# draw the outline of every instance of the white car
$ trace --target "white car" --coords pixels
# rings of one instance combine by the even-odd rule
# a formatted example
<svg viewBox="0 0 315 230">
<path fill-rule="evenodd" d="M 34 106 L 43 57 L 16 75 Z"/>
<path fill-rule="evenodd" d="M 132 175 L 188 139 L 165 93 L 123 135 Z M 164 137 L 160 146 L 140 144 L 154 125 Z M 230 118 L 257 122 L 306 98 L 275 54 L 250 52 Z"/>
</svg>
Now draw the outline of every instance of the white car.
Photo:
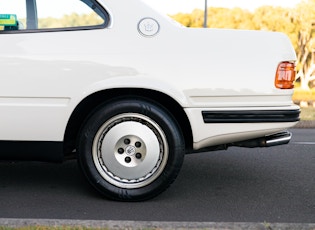
<svg viewBox="0 0 315 230">
<path fill-rule="evenodd" d="M 110 199 L 135 201 L 149 199 L 164 191 L 175 179 L 180 170 L 185 153 L 202 152 L 227 148 L 231 146 L 252 147 L 267 147 L 290 142 L 291 134 L 285 130 L 298 123 L 300 110 L 291 100 L 295 75 L 295 52 L 287 36 L 276 32 L 217 29 L 196 29 L 186 28 L 158 13 L 141 0 L 1 0 L 0 7 L 0 159 L 8 160 L 62 161 L 75 154 L 84 173 L 90 182 L 97 190 Z"/>
</svg>

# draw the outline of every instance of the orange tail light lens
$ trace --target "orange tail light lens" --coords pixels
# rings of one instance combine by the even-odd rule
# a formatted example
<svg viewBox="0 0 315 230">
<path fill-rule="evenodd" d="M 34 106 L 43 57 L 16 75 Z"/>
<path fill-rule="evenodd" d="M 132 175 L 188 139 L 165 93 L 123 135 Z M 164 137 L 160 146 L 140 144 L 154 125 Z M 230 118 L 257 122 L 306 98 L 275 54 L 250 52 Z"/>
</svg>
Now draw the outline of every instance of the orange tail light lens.
<svg viewBox="0 0 315 230">
<path fill-rule="evenodd" d="M 296 75 L 295 63 L 289 62 L 281 62 L 278 66 L 275 78 L 275 84 L 276 88 L 283 89 L 290 89 L 294 88 L 294 83 Z"/>
</svg>

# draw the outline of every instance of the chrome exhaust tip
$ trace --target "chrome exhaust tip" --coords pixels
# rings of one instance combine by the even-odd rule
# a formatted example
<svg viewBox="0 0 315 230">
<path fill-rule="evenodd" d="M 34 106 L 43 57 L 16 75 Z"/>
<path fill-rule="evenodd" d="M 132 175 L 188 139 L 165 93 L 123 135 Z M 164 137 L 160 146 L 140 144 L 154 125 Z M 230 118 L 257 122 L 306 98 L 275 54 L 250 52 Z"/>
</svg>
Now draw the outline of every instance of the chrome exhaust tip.
<svg viewBox="0 0 315 230">
<path fill-rule="evenodd" d="M 276 146 L 279 145 L 288 144 L 290 142 L 292 135 L 293 134 L 287 131 L 283 131 L 285 132 L 278 133 L 268 136 L 264 137 L 266 138 L 266 147 Z"/>
<path fill-rule="evenodd" d="M 262 147 L 270 147 L 274 146 L 287 144 L 290 142 L 292 135 L 291 133 L 287 131 L 283 131 L 278 133 L 262 137 L 245 141 L 238 142 L 230 144 L 229 146 L 233 146 L 249 148 Z"/>
</svg>

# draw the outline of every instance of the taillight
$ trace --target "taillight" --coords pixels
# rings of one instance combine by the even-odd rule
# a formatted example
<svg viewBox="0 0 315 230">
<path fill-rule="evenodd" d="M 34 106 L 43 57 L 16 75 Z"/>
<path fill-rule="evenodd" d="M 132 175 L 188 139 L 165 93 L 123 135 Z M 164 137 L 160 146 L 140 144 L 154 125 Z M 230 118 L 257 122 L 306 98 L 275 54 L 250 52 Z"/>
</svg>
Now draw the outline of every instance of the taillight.
<svg viewBox="0 0 315 230">
<path fill-rule="evenodd" d="M 295 64 L 296 63 L 290 62 L 281 62 L 278 66 L 275 78 L 275 84 L 276 88 L 283 89 L 290 89 L 294 88 L 294 83 L 296 75 Z"/>
</svg>

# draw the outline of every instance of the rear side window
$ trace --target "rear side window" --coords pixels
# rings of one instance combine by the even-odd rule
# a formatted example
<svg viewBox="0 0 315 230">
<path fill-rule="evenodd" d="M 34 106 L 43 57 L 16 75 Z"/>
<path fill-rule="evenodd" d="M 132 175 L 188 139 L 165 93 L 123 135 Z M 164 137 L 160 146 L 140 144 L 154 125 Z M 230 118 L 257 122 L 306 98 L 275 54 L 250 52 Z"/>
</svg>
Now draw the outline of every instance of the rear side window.
<svg viewBox="0 0 315 230">
<path fill-rule="evenodd" d="M 71 30 L 102 28 L 107 27 L 109 18 L 105 10 L 94 0 L 0 0 L 0 33 L 11 32 L 25 32 L 48 31 Z"/>
</svg>

